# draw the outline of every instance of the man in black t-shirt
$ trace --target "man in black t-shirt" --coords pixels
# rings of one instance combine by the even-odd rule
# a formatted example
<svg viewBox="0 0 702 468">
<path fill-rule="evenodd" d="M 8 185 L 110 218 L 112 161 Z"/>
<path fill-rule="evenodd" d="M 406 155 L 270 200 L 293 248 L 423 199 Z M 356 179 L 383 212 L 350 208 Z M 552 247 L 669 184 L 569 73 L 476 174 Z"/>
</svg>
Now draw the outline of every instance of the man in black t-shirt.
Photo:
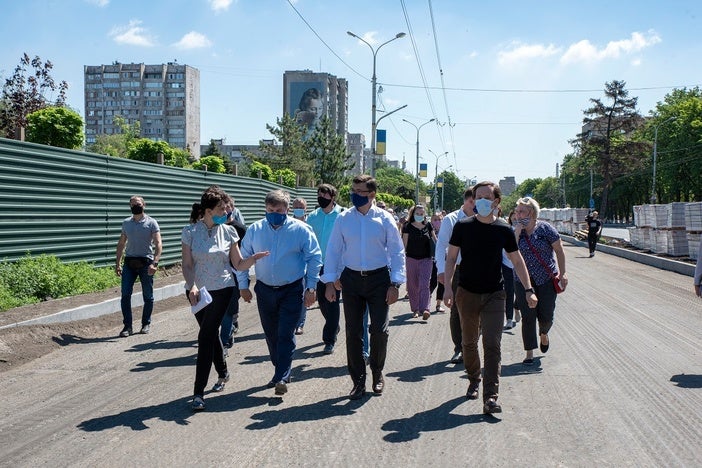
<svg viewBox="0 0 702 468">
<path fill-rule="evenodd" d="M 598 218 L 598 211 L 594 211 L 586 217 L 586 221 L 588 225 L 588 236 L 589 258 L 594 257 L 597 244 L 603 227 L 602 222 Z"/>
<path fill-rule="evenodd" d="M 502 250 L 504 249 L 525 289 L 530 307 L 535 307 L 537 302 L 523 258 L 519 252 L 514 234 L 510 226 L 496 215 L 501 199 L 500 187 L 492 182 L 481 182 L 472 189 L 475 197 L 476 216 L 463 219 L 455 225 L 449 243 L 446 260 L 445 277 L 452 278 L 459 250 L 462 258 L 459 273 L 459 281 L 455 301 L 460 315 L 464 364 L 470 381 L 466 395 L 467 399 L 478 399 L 478 386 L 481 381 L 481 362 L 477 344 L 482 329 L 484 359 L 483 412 L 488 414 L 501 412 L 501 406 L 497 403 L 501 360 L 501 344 L 505 299 L 501 267 L 502 261 Z M 445 288 L 444 300 L 449 307 L 454 301 L 452 288 Z"/>
</svg>

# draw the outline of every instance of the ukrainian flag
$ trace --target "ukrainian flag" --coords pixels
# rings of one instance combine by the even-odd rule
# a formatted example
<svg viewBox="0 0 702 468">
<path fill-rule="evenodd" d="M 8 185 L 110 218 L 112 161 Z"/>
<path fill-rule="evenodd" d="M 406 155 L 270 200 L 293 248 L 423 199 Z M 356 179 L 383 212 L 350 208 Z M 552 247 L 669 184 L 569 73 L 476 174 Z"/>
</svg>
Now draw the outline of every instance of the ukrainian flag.
<svg viewBox="0 0 702 468">
<path fill-rule="evenodd" d="M 376 129 L 376 155 L 386 155 L 386 130 Z"/>
</svg>

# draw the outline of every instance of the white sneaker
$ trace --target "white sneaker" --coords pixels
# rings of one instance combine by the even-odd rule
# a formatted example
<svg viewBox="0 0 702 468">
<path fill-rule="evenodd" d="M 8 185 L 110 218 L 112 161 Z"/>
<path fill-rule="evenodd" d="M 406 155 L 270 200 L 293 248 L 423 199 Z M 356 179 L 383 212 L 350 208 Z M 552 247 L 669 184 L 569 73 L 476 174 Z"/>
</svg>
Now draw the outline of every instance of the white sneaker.
<svg viewBox="0 0 702 468">
<path fill-rule="evenodd" d="M 503 328 L 504 330 L 508 330 L 513 328 L 517 325 L 516 324 L 514 320 L 507 320 L 505 325 Z"/>
</svg>

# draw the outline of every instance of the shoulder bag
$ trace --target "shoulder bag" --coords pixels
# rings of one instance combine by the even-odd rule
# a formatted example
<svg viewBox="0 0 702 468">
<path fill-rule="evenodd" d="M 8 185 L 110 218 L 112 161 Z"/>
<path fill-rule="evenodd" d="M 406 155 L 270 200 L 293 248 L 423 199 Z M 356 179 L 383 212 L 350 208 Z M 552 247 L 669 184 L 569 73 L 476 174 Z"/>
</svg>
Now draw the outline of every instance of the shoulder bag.
<svg viewBox="0 0 702 468">
<path fill-rule="evenodd" d="M 529 247 L 541 264 L 549 274 L 549 276 L 553 284 L 555 290 L 557 294 L 561 294 L 564 290 L 558 278 L 552 271 L 546 263 L 541 257 L 538 252 L 531 243 L 529 239 L 529 235 L 525 231 L 525 239 Z"/>
</svg>

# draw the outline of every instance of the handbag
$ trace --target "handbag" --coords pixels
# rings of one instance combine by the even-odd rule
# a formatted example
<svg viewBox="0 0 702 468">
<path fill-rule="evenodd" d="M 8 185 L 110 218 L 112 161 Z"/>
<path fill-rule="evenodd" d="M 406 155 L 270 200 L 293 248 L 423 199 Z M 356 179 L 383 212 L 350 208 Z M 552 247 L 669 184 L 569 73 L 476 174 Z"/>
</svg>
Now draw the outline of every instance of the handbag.
<svg viewBox="0 0 702 468">
<path fill-rule="evenodd" d="M 556 293 L 559 294 L 563 292 L 564 290 L 558 278 L 552 271 L 541 257 L 536 249 L 534 248 L 529 239 L 529 236 L 525 233 L 524 237 L 529 247 L 532 251 L 541 264 L 549 274 L 551 280 Z"/>
</svg>

